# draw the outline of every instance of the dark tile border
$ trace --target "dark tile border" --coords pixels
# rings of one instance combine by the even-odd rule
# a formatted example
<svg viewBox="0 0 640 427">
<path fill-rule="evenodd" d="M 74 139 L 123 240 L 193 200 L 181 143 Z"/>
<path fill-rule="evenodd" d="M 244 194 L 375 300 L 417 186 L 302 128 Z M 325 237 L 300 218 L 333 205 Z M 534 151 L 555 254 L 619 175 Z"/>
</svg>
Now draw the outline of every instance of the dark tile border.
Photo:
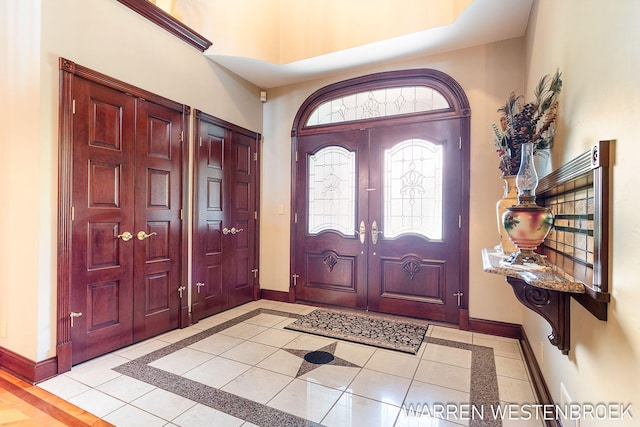
<svg viewBox="0 0 640 427">
<path fill-rule="evenodd" d="M 305 427 L 320 426 L 322 425 L 302 418 L 224 391 L 148 365 L 156 360 L 260 314 L 271 314 L 284 317 L 299 318 L 303 315 L 262 308 L 258 308 L 164 347 L 114 368 L 115 371 L 225 413 L 263 427 Z M 470 404 L 478 407 L 482 406 L 487 414 L 491 413 L 490 405 L 499 405 L 497 378 L 492 348 L 436 338 L 425 337 L 424 342 L 472 351 Z M 501 427 L 501 420 L 484 420 L 471 420 L 469 426 L 474 427 Z"/>
</svg>

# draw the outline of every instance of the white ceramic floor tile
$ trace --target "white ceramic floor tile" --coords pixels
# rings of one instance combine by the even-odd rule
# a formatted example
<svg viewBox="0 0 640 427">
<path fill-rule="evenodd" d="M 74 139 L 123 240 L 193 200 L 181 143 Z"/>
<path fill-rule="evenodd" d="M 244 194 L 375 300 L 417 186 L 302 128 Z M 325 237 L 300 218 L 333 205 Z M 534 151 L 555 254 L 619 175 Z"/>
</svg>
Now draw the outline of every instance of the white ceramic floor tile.
<svg viewBox="0 0 640 427">
<path fill-rule="evenodd" d="M 376 350 L 374 347 L 340 341 L 339 341 L 336 347 L 334 354 L 336 356 L 362 367 L 367 363 Z"/>
<path fill-rule="evenodd" d="M 422 359 L 430 360 L 461 367 L 471 369 L 472 352 L 468 350 L 429 343 L 426 346 Z"/>
<path fill-rule="evenodd" d="M 251 341 L 276 347 L 280 348 L 297 338 L 300 334 L 292 331 L 277 329 L 270 328 L 262 332 L 255 336 L 250 339 Z"/>
<path fill-rule="evenodd" d="M 66 400 L 68 400 L 73 397 L 90 390 L 90 387 L 67 376 L 63 374 L 64 375 L 59 375 L 46 381 L 39 383 L 38 386 Z"/>
<path fill-rule="evenodd" d="M 195 402 L 173 393 L 160 389 L 154 389 L 154 390 L 131 402 L 132 405 L 149 412 L 163 419 L 170 421 L 195 405 Z"/>
<path fill-rule="evenodd" d="M 215 357 L 214 355 L 187 347 L 178 350 L 152 362 L 148 365 L 159 369 L 179 375 L 184 373 L 210 360 Z"/>
<path fill-rule="evenodd" d="M 96 388 L 98 390 L 109 395 L 126 402 L 130 402 L 143 395 L 155 389 L 155 386 L 124 375 L 122 375 L 101 385 Z"/>
<path fill-rule="evenodd" d="M 464 405 L 469 406 L 470 394 L 456 390 L 414 380 L 410 387 L 403 405 L 407 408 L 413 406 L 414 408 L 428 405 L 432 414 L 437 413 L 436 407 L 449 404 L 461 407 Z M 468 425 L 469 421 L 465 419 L 466 415 L 459 412 L 451 414 L 450 418 L 444 417 L 443 419 L 459 424 Z"/>
<path fill-rule="evenodd" d="M 136 407 L 130 405 L 126 405 L 112 412 L 103 418 L 118 427 L 160 427 L 167 426 L 167 421 L 148 412 Z"/>
<path fill-rule="evenodd" d="M 377 349 L 365 366 L 366 368 L 406 378 L 413 378 L 420 359 L 416 356 L 408 355 L 398 352 Z"/>
<path fill-rule="evenodd" d="M 281 322 L 282 320 L 287 319 L 287 317 L 279 316 L 265 313 L 261 313 L 245 321 L 247 323 L 258 325 L 266 327 L 272 327 Z"/>
<path fill-rule="evenodd" d="M 214 335 L 207 337 L 190 345 L 189 348 L 205 352 L 216 355 L 220 354 L 244 342 L 244 340 L 239 338 L 221 334 L 214 334 Z"/>
<path fill-rule="evenodd" d="M 515 341 L 507 341 L 483 338 L 479 337 L 474 337 L 473 342 L 474 345 L 489 347 L 493 348 L 494 352 L 494 355 L 518 359 L 522 359 L 519 343 Z"/>
<path fill-rule="evenodd" d="M 259 363 L 257 366 L 258 367 L 286 375 L 294 378 L 303 362 L 303 359 L 286 351 L 280 349 Z"/>
<path fill-rule="evenodd" d="M 329 365 L 327 365 L 317 367 L 317 368 L 299 377 L 300 379 L 325 386 L 341 390 L 345 390 L 347 387 L 361 370 L 360 368 Z"/>
<path fill-rule="evenodd" d="M 220 334 L 231 336 L 245 340 L 249 339 L 268 329 L 262 326 L 242 322 L 221 331 Z"/>
<path fill-rule="evenodd" d="M 285 375 L 259 368 L 251 368 L 224 386 L 222 390 L 241 396 L 256 402 L 264 404 L 270 400 L 284 388 L 288 384 L 294 379 Z"/>
<path fill-rule="evenodd" d="M 112 368 L 119 366 L 129 361 L 128 359 L 112 354 L 110 354 L 72 367 L 71 371 L 65 373 L 65 375 L 82 383 L 91 387 L 95 387 L 121 375 L 117 372 L 113 371 Z"/>
<path fill-rule="evenodd" d="M 184 377 L 215 388 L 220 388 L 251 368 L 252 366 L 220 357 L 217 357 L 185 373 Z"/>
<path fill-rule="evenodd" d="M 499 396 L 500 400 L 505 402 L 523 404 L 521 403 L 532 404 L 536 402 L 531 384 L 527 381 L 502 376 L 498 376 L 498 382 Z"/>
<path fill-rule="evenodd" d="M 167 342 L 156 339 L 151 339 L 140 343 L 129 346 L 115 352 L 114 354 L 125 358 L 131 360 L 133 360 L 157 350 L 164 347 L 168 345 Z"/>
<path fill-rule="evenodd" d="M 176 418 L 172 420 L 172 425 L 187 427 L 209 427 L 214 426 L 237 427 L 243 425 L 244 421 L 240 419 L 201 404 L 196 404 Z"/>
<path fill-rule="evenodd" d="M 233 348 L 221 354 L 220 357 L 226 358 L 250 365 L 255 365 L 278 350 L 276 347 L 250 341 L 244 341 L 244 342 Z"/>
<path fill-rule="evenodd" d="M 498 376 L 504 376 L 529 381 L 529 378 L 523 360 L 499 356 L 495 356 L 496 371 Z"/>
<path fill-rule="evenodd" d="M 201 332 L 201 330 L 196 328 L 189 327 L 182 329 L 177 329 L 166 333 L 162 335 L 157 338 L 158 340 L 167 342 L 168 343 L 175 343 L 189 337 Z"/>
<path fill-rule="evenodd" d="M 317 336 L 309 334 L 302 334 L 295 339 L 283 347 L 285 348 L 307 350 L 316 350 L 323 347 L 329 345 L 337 340 L 324 337 Z"/>
<path fill-rule="evenodd" d="M 321 420 L 342 394 L 342 391 L 332 388 L 325 387 L 319 384 L 299 379 L 295 379 L 290 383 L 272 399 L 268 402 L 267 406 L 316 422 Z"/>
<path fill-rule="evenodd" d="M 70 399 L 69 402 L 99 417 L 103 417 L 119 408 L 124 406 L 125 402 L 94 389 L 91 389 Z"/>
<path fill-rule="evenodd" d="M 468 393 L 470 391 L 471 373 L 470 369 L 427 360 L 422 360 L 415 374 L 415 379 L 419 381 L 444 387 L 450 388 Z"/>
<path fill-rule="evenodd" d="M 382 402 L 389 403 L 401 407 L 411 383 L 410 379 L 387 374 L 363 368 L 360 372 L 349 386 L 349 391 L 354 394 Z"/>
<path fill-rule="evenodd" d="M 206 330 L 219 325 L 229 320 L 225 318 L 213 316 L 207 318 L 201 319 L 195 324 L 190 327 L 201 330 Z"/>
<path fill-rule="evenodd" d="M 431 337 L 436 338 L 467 343 L 470 344 L 473 342 L 473 333 L 466 331 L 461 331 L 456 329 L 443 327 L 434 327 L 430 335 Z"/>
<path fill-rule="evenodd" d="M 348 393 L 344 393 L 321 423 L 328 427 L 346 427 L 344 426 L 359 427 L 378 426 L 383 427 L 387 426 L 392 427 L 400 411 L 399 407 L 386 403 L 376 401 Z"/>
</svg>

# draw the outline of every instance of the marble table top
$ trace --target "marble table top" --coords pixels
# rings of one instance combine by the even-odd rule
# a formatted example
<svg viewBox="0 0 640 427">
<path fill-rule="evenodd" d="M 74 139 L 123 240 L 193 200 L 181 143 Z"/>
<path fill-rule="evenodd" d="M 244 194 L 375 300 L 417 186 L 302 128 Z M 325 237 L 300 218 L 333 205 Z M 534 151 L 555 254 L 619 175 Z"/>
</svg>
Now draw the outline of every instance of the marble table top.
<svg viewBox="0 0 640 427">
<path fill-rule="evenodd" d="M 535 264 L 527 264 L 521 265 L 511 264 L 506 262 L 508 255 L 503 253 L 498 249 L 492 248 L 484 248 L 482 252 L 483 268 L 485 272 L 506 276 L 513 277 L 523 280 L 529 285 L 550 290 L 574 293 L 585 293 L 585 287 L 584 283 L 578 281 L 555 265 L 551 265 L 543 266 Z"/>
</svg>

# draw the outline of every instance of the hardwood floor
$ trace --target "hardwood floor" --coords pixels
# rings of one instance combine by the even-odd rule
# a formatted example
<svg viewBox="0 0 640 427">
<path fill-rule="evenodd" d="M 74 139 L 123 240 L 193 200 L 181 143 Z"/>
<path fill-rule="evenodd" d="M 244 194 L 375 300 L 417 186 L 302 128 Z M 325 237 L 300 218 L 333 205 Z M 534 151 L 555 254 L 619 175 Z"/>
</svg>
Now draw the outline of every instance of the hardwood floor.
<svg viewBox="0 0 640 427">
<path fill-rule="evenodd" d="M 18 427 L 45 426 L 49 427 L 60 426 L 112 426 L 112 425 L 44 390 L 19 379 L 0 369 L 0 426 L 14 426 Z"/>
</svg>

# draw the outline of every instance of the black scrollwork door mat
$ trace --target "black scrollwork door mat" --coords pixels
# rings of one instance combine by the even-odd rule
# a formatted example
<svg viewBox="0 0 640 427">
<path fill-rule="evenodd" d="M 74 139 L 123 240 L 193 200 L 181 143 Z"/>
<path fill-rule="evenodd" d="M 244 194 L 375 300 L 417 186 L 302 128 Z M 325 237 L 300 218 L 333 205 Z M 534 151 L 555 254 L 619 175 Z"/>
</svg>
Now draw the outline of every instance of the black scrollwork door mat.
<svg viewBox="0 0 640 427">
<path fill-rule="evenodd" d="M 317 309 L 302 317 L 284 328 L 287 329 L 340 339 L 349 341 L 412 354 L 416 354 L 420 347 L 428 328 L 427 323 L 416 321 L 403 321 L 370 314 L 363 314 L 344 311 Z"/>
</svg>

